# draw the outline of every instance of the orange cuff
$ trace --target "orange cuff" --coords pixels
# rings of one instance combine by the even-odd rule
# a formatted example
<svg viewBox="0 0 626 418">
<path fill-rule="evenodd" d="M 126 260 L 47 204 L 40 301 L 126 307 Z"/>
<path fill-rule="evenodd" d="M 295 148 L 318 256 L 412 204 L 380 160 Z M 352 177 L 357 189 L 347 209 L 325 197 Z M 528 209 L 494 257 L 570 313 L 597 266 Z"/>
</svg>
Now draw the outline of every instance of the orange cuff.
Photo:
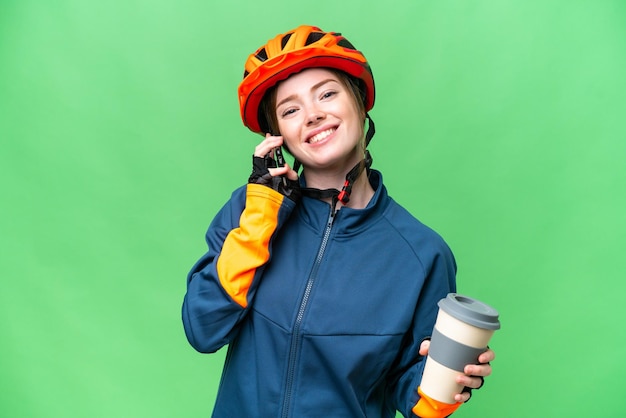
<svg viewBox="0 0 626 418">
<path fill-rule="evenodd" d="M 242 307 L 246 308 L 248 304 L 247 298 L 256 270 L 270 259 L 269 243 L 278 226 L 279 221 L 278 217 L 284 197 L 279 193 L 268 187 L 256 184 L 247 184 L 246 205 L 241 215 L 239 227 L 235 228 L 228 233 L 217 261 L 217 273 L 222 286 L 232 299 Z"/>
<path fill-rule="evenodd" d="M 456 411 L 456 410 L 461 404 L 460 402 L 453 404 L 444 403 L 431 398 L 423 393 L 418 386 L 418 392 L 421 398 L 412 410 L 414 414 L 421 418 L 444 418 Z"/>
</svg>

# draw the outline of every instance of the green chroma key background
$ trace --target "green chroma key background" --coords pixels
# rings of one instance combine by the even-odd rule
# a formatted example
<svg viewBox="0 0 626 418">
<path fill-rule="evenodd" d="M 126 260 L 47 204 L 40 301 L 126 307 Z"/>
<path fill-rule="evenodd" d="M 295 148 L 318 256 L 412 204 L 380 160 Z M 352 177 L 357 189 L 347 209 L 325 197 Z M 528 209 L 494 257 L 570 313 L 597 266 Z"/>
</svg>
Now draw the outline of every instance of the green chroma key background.
<svg viewBox="0 0 626 418">
<path fill-rule="evenodd" d="M 187 271 L 205 250 L 204 233 L 213 215 L 250 173 L 252 150 L 260 138 L 244 129 L 239 118 L 236 91 L 247 55 L 272 36 L 303 23 L 341 32 L 369 57 L 379 94 L 373 113 L 378 129 L 371 147 L 375 167 L 382 170 L 391 195 L 446 238 L 457 256 L 459 291 L 489 303 L 500 311 L 502 326 L 490 343 L 497 353 L 493 377 L 455 417 L 620 417 L 626 410 L 622 378 L 626 374 L 624 317 L 626 214 L 626 4 L 620 0 L 576 1 L 460 1 L 325 1 L 291 4 L 280 1 L 3 0 L 0 4 L 0 173 L 1 185 L 0 248 L 0 416 L 24 418 L 59 417 L 209 417 L 217 388 L 225 350 L 207 357 L 194 352 L 185 340 L 179 315 Z"/>
</svg>

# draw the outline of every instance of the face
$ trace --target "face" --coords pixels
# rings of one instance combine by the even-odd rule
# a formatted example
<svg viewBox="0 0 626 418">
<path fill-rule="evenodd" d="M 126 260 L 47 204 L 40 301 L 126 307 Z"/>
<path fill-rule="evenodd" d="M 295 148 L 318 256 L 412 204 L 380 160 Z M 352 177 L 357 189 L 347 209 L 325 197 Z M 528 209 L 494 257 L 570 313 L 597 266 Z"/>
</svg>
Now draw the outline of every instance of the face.
<svg viewBox="0 0 626 418">
<path fill-rule="evenodd" d="M 278 85 L 276 92 L 276 113 L 279 130 L 290 152 L 309 170 L 324 169 L 336 169 L 344 174 L 363 158 L 363 149 L 361 144 L 363 136 L 364 116 L 360 111 L 350 90 L 333 72 L 315 67 L 293 75 Z"/>
</svg>

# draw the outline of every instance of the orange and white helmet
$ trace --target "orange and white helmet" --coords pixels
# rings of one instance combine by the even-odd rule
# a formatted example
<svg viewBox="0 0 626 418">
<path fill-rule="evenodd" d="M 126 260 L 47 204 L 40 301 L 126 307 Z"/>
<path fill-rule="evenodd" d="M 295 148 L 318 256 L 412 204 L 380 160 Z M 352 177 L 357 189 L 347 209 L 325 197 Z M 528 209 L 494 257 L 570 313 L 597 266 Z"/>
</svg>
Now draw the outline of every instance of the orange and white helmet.
<svg viewBox="0 0 626 418">
<path fill-rule="evenodd" d="M 340 70 L 361 81 L 365 95 L 364 104 L 366 113 L 373 107 L 375 98 L 375 89 L 372 71 L 364 55 L 339 33 L 325 32 L 314 26 L 304 25 L 280 35 L 272 39 L 248 57 L 245 66 L 244 78 L 239 86 L 238 91 L 241 115 L 244 125 L 254 132 L 263 134 L 268 131 L 268 125 L 264 115 L 258 111 L 265 93 L 279 82 L 307 68 L 322 67 Z"/>
</svg>

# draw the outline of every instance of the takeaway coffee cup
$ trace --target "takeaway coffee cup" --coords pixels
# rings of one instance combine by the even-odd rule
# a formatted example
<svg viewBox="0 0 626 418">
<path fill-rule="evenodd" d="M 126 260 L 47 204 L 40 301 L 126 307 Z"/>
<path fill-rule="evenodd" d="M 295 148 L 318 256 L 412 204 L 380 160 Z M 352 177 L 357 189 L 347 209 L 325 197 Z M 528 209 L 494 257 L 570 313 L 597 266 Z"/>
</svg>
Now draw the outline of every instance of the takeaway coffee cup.
<svg viewBox="0 0 626 418">
<path fill-rule="evenodd" d="M 454 293 L 450 293 L 438 303 L 439 309 L 419 390 L 420 394 L 429 402 L 433 401 L 430 406 L 436 409 L 450 407 L 457 403 L 454 399 L 454 395 L 462 392 L 463 386 L 456 383 L 456 376 L 462 373 L 466 364 L 478 364 L 478 356 L 486 350 L 488 343 L 495 331 L 500 328 L 499 316 L 497 311 L 485 303 L 469 297 Z M 423 412 L 421 416 L 429 416 Z"/>
</svg>

